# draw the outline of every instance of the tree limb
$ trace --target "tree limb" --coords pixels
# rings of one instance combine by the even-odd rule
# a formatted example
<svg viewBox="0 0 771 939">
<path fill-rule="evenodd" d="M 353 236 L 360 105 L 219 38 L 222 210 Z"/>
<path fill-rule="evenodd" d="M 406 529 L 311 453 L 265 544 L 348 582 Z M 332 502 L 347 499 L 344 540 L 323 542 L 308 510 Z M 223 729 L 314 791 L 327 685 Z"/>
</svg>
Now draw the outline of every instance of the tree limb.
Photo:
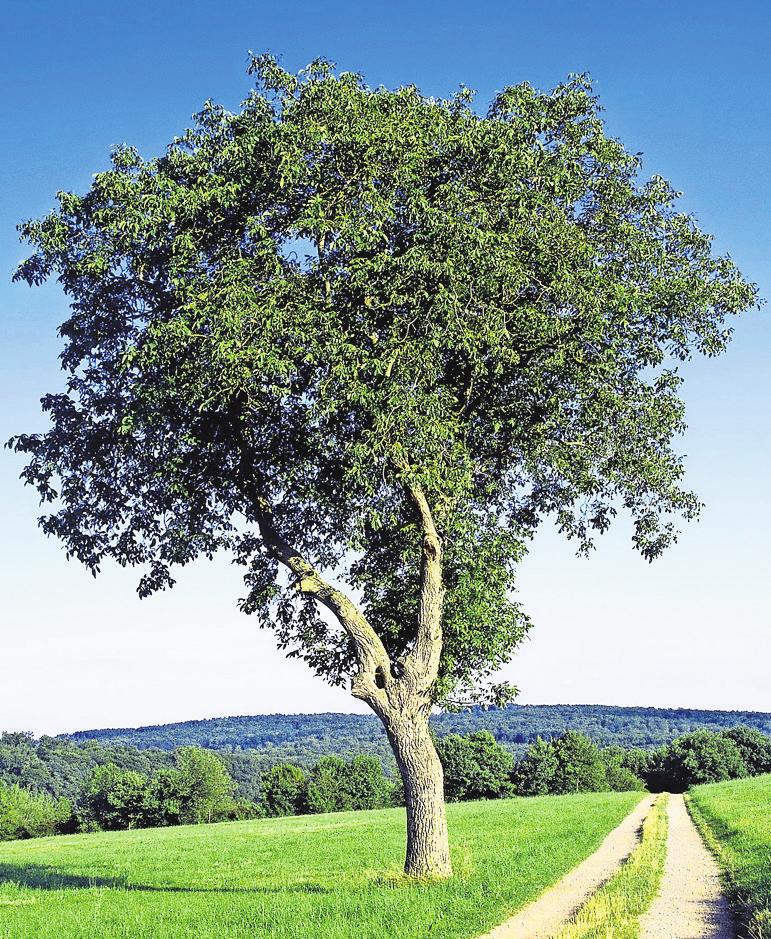
<svg viewBox="0 0 771 939">
<path fill-rule="evenodd" d="M 383 688 L 391 674 L 391 662 L 383 643 L 364 615 L 348 596 L 325 580 L 308 560 L 282 537 L 276 528 L 271 509 L 260 499 L 253 499 L 254 514 L 264 543 L 269 553 L 295 575 L 297 588 L 302 594 L 312 597 L 333 613 L 353 643 L 359 670 L 352 683 L 352 695 L 367 701 L 376 711 L 387 708 L 387 697 Z"/>
<path fill-rule="evenodd" d="M 406 659 L 406 665 L 423 690 L 427 690 L 437 677 L 441 658 L 443 635 L 442 624 L 445 590 L 443 582 L 443 555 L 442 542 L 436 527 L 428 501 L 421 487 L 405 481 L 404 485 L 408 497 L 417 511 L 422 531 L 421 570 L 420 594 L 416 642 L 413 650 Z"/>
</svg>

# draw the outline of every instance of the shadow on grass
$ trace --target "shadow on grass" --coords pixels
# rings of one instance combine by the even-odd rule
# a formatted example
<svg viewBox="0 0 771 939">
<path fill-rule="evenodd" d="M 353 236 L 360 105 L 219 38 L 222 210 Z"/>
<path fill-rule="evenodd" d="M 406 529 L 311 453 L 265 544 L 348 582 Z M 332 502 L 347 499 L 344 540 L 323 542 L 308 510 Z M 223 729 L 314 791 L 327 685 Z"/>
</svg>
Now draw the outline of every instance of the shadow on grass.
<svg viewBox="0 0 771 939">
<path fill-rule="evenodd" d="M 118 877 L 88 876 L 69 873 L 52 866 L 44 865 L 19 865 L 0 863 L 0 885 L 11 883 L 19 886 L 43 890 L 61 890 L 105 888 L 134 891 L 166 893 L 245 894 L 309 893 L 322 894 L 331 893 L 330 889 L 314 883 L 296 883 L 285 886 L 268 887 L 264 886 L 242 887 L 214 886 L 210 887 L 137 884 Z"/>
</svg>

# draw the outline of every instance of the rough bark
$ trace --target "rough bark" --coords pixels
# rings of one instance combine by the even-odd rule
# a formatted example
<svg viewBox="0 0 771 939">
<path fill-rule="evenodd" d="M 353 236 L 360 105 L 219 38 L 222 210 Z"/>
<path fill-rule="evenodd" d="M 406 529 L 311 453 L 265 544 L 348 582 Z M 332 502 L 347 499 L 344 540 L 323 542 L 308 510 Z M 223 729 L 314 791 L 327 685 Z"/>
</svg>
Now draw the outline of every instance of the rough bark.
<svg viewBox="0 0 771 939">
<path fill-rule="evenodd" d="M 444 797 L 442 767 L 428 729 L 427 717 L 407 718 L 399 717 L 384 722 L 404 785 L 407 819 L 407 844 L 405 864 L 405 874 L 417 878 L 444 878 L 452 875 Z"/>
<path fill-rule="evenodd" d="M 433 687 L 438 675 L 443 642 L 442 625 L 444 594 L 441 541 L 426 497 L 418 486 L 405 485 L 405 493 L 416 510 L 422 533 L 420 604 L 414 647 L 395 668 L 382 641 L 357 605 L 343 592 L 325 580 L 312 564 L 281 536 L 275 525 L 271 508 L 256 492 L 252 494 L 254 514 L 266 548 L 295 575 L 297 589 L 327 607 L 336 617 L 352 641 L 357 656 L 357 673 L 352 679 L 351 693 L 366 702 L 384 723 L 404 784 L 407 815 L 407 845 L 405 872 L 410 876 L 425 878 L 449 877 L 451 868 L 443 789 L 443 771 L 428 729 Z"/>
</svg>

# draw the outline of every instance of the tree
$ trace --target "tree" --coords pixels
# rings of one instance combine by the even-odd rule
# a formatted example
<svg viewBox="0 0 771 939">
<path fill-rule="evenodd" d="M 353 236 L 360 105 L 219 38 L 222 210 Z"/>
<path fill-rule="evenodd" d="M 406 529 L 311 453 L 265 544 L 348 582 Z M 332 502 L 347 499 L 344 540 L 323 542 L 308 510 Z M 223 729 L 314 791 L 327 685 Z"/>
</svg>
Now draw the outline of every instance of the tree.
<svg viewBox="0 0 771 939">
<path fill-rule="evenodd" d="M 55 799 L 45 793 L 28 791 L 16 784 L 8 786 L 0 780 L 0 841 L 22 839 L 52 835 L 60 832 L 72 820 L 72 806 L 65 798 Z"/>
<path fill-rule="evenodd" d="M 749 774 L 737 742 L 727 736 L 707 730 L 698 730 L 680 737 L 664 749 L 657 780 L 662 788 L 675 792 L 681 792 L 696 785 L 744 777 Z"/>
<path fill-rule="evenodd" d="M 346 783 L 348 764 L 342 758 L 335 756 L 328 756 L 320 759 L 313 767 L 308 777 L 306 801 L 308 811 L 313 814 L 350 810 L 353 806 Z"/>
<path fill-rule="evenodd" d="M 353 810 L 363 810 L 381 808 L 391 804 L 393 793 L 393 783 L 385 776 L 381 761 L 373 756 L 361 754 L 356 756 L 349 762 L 346 786 Z"/>
<path fill-rule="evenodd" d="M 152 816 L 152 807 L 148 804 L 149 784 L 147 777 L 140 773 L 129 770 L 122 770 L 112 763 L 97 767 L 92 771 L 83 799 L 87 814 L 102 828 L 108 830 L 130 829 L 147 825 Z"/>
<path fill-rule="evenodd" d="M 215 753 L 199 747 L 180 747 L 175 752 L 175 761 L 180 779 L 180 789 L 183 794 L 181 817 L 183 823 L 198 824 L 224 818 L 231 805 L 235 785 L 223 763 Z"/>
<path fill-rule="evenodd" d="M 305 808 L 312 813 L 321 813 L 354 810 L 362 810 L 379 808 L 390 804 L 393 786 L 383 773 L 382 765 L 376 757 L 359 755 L 348 761 L 336 756 L 326 756 L 317 761 L 309 773 L 305 798 Z"/>
<path fill-rule="evenodd" d="M 244 566 L 247 589 L 241 608 L 276 630 L 278 643 L 332 683 L 346 683 L 382 720 L 404 781 L 408 833 L 405 869 L 414 876 L 450 874 L 442 772 L 427 726 L 433 706 L 502 699 L 511 691 L 492 679 L 530 626 L 512 594 L 516 566 L 539 522 L 548 516 L 585 552 L 621 507 L 632 516 L 636 549 L 652 560 L 675 538 L 677 519 L 696 516 L 700 503 L 682 486 L 683 464 L 671 441 L 685 427 L 676 363 L 696 352 L 716 356 L 729 342 L 728 318 L 755 302 L 755 290 L 676 204 L 676 193 L 659 177 L 640 182 L 640 160 L 606 135 L 588 79 L 578 77 L 543 94 L 526 83 L 504 89 L 481 116 L 466 89 L 447 102 L 423 96 L 414 86 L 377 90 L 319 60 L 295 76 L 262 55 L 251 62 L 257 85 L 235 113 L 208 102 L 194 126 L 155 160 L 121 146 L 84 196 L 60 192 L 57 211 L 20 229 L 34 249 L 16 275 L 35 285 L 55 275 L 71 298 L 71 315 L 61 327 L 67 391 L 43 398 L 52 428 L 11 442 L 30 459 L 22 475 L 52 505 L 41 526 L 95 573 L 107 560 L 142 567 L 141 596 L 173 585 L 175 568 L 225 548 Z"/>
<path fill-rule="evenodd" d="M 554 780 L 559 766 L 553 745 L 549 741 L 545 741 L 539 736 L 529 748 L 525 756 L 517 765 L 514 772 L 514 783 L 517 794 L 524 796 L 535 796 L 551 794 L 554 790 Z"/>
<path fill-rule="evenodd" d="M 307 791 L 308 781 L 302 769 L 290 763 L 282 763 L 274 765 L 264 776 L 262 781 L 263 800 L 267 813 L 272 816 L 282 816 L 300 814 L 305 811 L 307 803 Z"/>
<path fill-rule="evenodd" d="M 451 801 L 477 799 L 498 798 L 513 794 L 510 779 L 514 763 L 512 755 L 498 744 L 490 731 L 483 730 L 465 736 L 451 734 L 437 740 L 437 749 L 443 770 L 445 797 Z"/>
<path fill-rule="evenodd" d="M 643 780 L 627 764 L 627 751 L 618 745 L 600 749 L 600 756 L 605 768 L 607 787 L 613 791 L 637 791 L 646 789 Z M 635 754 L 631 759 L 632 764 L 637 762 L 639 758 Z"/>
<path fill-rule="evenodd" d="M 740 725 L 738 725 L 722 732 L 723 737 L 730 740 L 735 744 L 746 767 L 749 775 L 753 776 L 767 773 L 771 773 L 771 737 L 755 729 Z"/>
<path fill-rule="evenodd" d="M 189 791 L 182 773 L 178 768 L 166 768 L 158 771 L 153 777 L 149 785 L 148 802 L 150 809 L 151 824 L 159 826 L 178 825 L 183 823 Z"/>
<path fill-rule="evenodd" d="M 557 763 L 553 779 L 551 791 L 558 794 L 588 791 L 603 791 L 609 789 L 606 771 L 600 752 L 596 745 L 584 735 L 573 731 L 569 731 L 551 742 Z"/>
</svg>

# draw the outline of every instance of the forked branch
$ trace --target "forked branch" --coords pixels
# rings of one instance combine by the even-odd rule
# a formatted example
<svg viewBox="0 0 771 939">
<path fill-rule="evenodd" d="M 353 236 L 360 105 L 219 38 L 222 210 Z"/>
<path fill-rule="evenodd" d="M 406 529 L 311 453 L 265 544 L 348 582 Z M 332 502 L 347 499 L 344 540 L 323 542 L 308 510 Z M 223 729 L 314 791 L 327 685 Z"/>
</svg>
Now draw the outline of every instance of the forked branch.
<svg viewBox="0 0 771 939">
<path fill-rule="evenodd" d="M 352 695 L 368 702 L 376 711 L 387 706 L 387 698 L 382 686 L 383 680 L 390 676 L 390 658 L 381 640 L 364 615 L 345 593 L 325 580 L 308 560 L 282 537 L 276 527 L 271 509 L 259 500 L 253 500 L 254 514 L 264 543 L 269 553 L 292 572 L 296 579 L 296 587 L 302 594 L 312 597 L 332 612 L 353 643 L 359 670 L 352 683 Z"/>
<path fill-rule="evenodd" d="M 408 498 L 416 509 L 422 532 L 421 559 L 421 579 L 416 644 L 412 653 L 407 658 L 407 665 L 425 692 L 437 678 L 441 658 L 443 635 L 442 624 L 445 590 L 443 582 L 443 550 L 442 541 L 437 530 L 431 509 L 425 494 L 420 486 L 406 482 L 405 487 Z"/>
</svg>

